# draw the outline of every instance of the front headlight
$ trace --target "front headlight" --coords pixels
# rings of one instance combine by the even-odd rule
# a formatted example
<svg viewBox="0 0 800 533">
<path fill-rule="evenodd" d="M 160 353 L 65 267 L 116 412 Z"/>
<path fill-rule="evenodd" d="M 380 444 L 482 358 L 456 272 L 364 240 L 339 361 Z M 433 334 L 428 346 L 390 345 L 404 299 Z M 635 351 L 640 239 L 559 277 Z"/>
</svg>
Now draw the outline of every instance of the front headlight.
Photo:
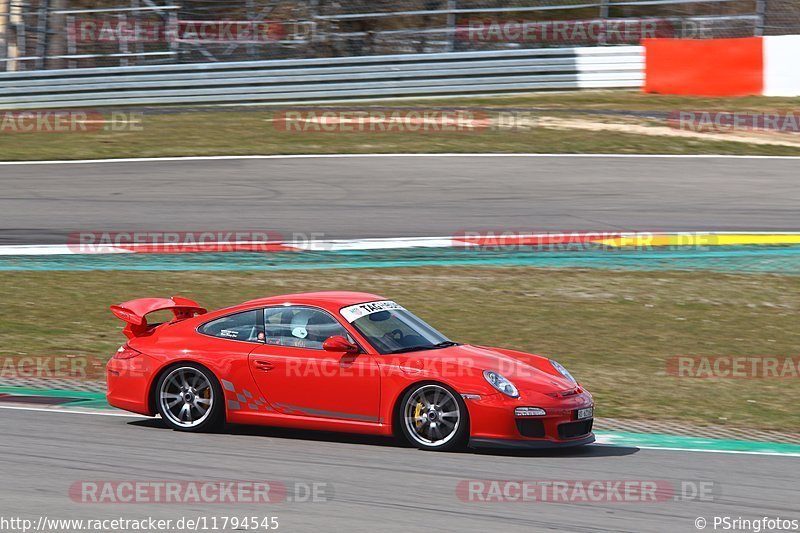
<svg viewBox="0 0 800 533">
<path fill-rule="evenodd" d="M 554 360 L 550 360 L 551 365 L 564 377 L 568 380 L 577 385 L 577 382 L 573 376 L 560 364 Z"/>
<path fill-rule="evenodd" d="M 502 393 L 510 397 L 515 398 L 519 397 L 519 393 L 515 386 L 508 380 L 501 375 L 493 371 L 485 370 L 483 373 L 485 379 L 496 389 Z"/>
</svg>

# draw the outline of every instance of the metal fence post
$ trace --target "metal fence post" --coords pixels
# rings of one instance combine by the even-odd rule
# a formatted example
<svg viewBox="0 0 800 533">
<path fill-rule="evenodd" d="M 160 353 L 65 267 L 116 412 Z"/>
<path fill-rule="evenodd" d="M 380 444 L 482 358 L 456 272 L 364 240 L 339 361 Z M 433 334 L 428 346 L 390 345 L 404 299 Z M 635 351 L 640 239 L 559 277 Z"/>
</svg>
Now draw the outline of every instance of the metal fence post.
<svg viewBox="0 0 800 533">
<path fill-rule="evenodd" d="M 252 24 L 254 29 L 255 29 L 256 20 L 262 18 L 257 16 L 253 0 L 245 0 L 246 12 L 246 17 L 249 23 Z M 257 59 L 256 49 L 255 45 L 252 43 L 247 43 L 246 48 L 249 59 Z M 254 31 L 254 35 L 256 34 Z"/>
<path fill-rule="evenodd" d="M 17 37 L 17 44 L 18 58 L 23 58 L 28 57 L 29 53 L 28 40 L 28 27 L 26 21 L 26 15 L 30 16 L 28 12 L 31 7 L 28 0 L 11 0 L 15 1 L 19 4 L 18 17 L 18 23 L 15 25 Z M 25 60 L 20 60 L 17 64 L 18 70 L 31 70 L 29 69 Z"/>
<path fill-rule="evenodd" d="M 10 0 L 9 19 L 8 29 L 9 29 L 8 49 L 7 56 L 8 54 L 7 71 L 18 71 L 22 65 L 16 58 L 26 55 L 26 44 L 24 18 L 23 15 L 24 7 L 28 4 L 23 0 Z"/>
<path fill-rule="evenodd" d="M 48 48 L 48 41 L 49 34 L 48 30 L 49 8 L 49 0 L 41 0 L 39 6 L 37 24 L 37 42 L 36 49 L 35 70 L 41 70 L 45 68 L 46 59 Z"/>
<path fill-rule="evenodd" d="M 310 49 L 311 55 L 315 55 L 318 51 L 318 46 L 320 39 L 318 23 L 320 23 L 319 16 L 319 0 L 311 0 L 310 5 Z"/>
<path fill-rule="evenodd" d="M 9 7 L 9 0 L 0 0 L 0 61 L 0 70 L 5 70 L 7 65 L 8 50 L 9 20 L 10 14 Z"/>
<path fill-rule="evenodd" d="M 167 25 L 168 29 L 168 35 L 172 35 L 169 39 L 170 49 L 175 55 L 173 56 L 176 63 L 180 62 L 180 43 L 178 38 L 180 33 L 178 14 L 176 11 L 172 10 L 167 15 L 168 21 Z"/>
<path fill-rule="evenodd" d="M 44 68 L 53 68 L 57 69 L 64 68 L 66 62 L 62 56 L 66 55 L 67 43 L 67 36 L 66 17 L 63 12 L 66 5 L 66 0 L 51 0 L 47 16 L 47 26 L 44 30 L 48 33 L 48 38 L 45 44 L 45 49 Z"/>
<path fill-rule="evenodd" d="M 70 15 L 66 17 L 67 25 L 67 55 L 77 55 L 77 50 L 76 36 L 73 30 L 76 27 L 76 18 Z M 76 60 L 70 59 L 67 64 L 68 68 L 72 69 L 76 68 L 78 64 Z"/>
<path fill-rule="evenodd" d="M 142 54 L 144 51 L 144 45 L 140 36 L 142 21 L 141 13 L 138 9 L 141 7 L 140 0 L 131 0 L 131 7 L 137 10 L 133 13 L 134 21 L 134 33 L 135 39 L 134 46 L 137 54 Z M 137 56 L 136 60 L 137 64 L 141 60 L 141 56 Z"/>
<path fill-rule="evenodd" d="M 601 0 L 600 5 L 600 11 L 599 15 L 601 19 L 607 19 L 609 16 L 609 0 Z"/>
<path fill-rule="evenodd" d="M 128 27 L 128 16 L 124 13 L 119 13 L 117 22 L 118 44 L 121 56 L 119 66 L 129 66 L 128 56 L 129 50 L 129 35 L 127 31 Z"/>
<path fill-rule="evenodd" d="M 756 19 L 755 36 L 764 36 L 765 23 L 766 5 L 766 0 L 757 0 L 756 5 Z"/>
<path fill-rule="evenodd" d="M 457 0 L 448 0 L 447 9 L 448 9 L 447 20 L 448 35 L 447 38 L 448 43 L 447 47 L 447 51 L 454 52 L 456 27 L 456 15 L 455 11 L 457 8 Z"/>
</svg>

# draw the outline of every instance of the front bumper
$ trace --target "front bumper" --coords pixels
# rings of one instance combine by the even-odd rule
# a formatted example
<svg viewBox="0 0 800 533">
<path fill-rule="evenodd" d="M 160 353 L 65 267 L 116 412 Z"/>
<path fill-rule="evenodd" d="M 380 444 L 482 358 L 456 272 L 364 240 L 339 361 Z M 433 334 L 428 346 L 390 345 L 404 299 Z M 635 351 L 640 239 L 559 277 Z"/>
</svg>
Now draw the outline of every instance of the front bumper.
<svg viewBox="0 0 800 533">
<path fill-rule="evenodd" d="M 470 438 L 468 445 L 472 448 L 518 449 L 559 449 L 585 445 L 595 442 L 595 437 L 592 432 L 588 435 L 577 439 L 565 441 L 555 441 L 539 439 L 528 439 L 524 440 L 489 438 Z"/>
<path fill-rule="evenodd" d="M 510 398 L 501 394 L 491 395 L 473 399 L 466 399 L 470 417 L 470 447 L 489 447 L 541 449 L 578 446 L 594 442 L 594 436 L 592 432 L 593 418 L 577 419 L 577 410 L 595 406 L 590 394 L 583 392 L 569 396 L 546 400 L 539 395 L 523 392 L 520 398 Z M 538 407 L 546 410 L 546 414 L 541 416 L 516 416 L 515 407 Z"/>
</svg>

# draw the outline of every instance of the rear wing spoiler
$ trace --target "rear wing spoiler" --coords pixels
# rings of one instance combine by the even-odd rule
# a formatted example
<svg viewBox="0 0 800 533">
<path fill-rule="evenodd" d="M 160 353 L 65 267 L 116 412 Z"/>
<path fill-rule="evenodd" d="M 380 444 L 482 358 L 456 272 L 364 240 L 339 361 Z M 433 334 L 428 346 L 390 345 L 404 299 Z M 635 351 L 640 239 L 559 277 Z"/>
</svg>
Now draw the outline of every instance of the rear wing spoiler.
<svg viewBox="0 0 800 533">
<path fill-rule="evenodd" d="M 123 333 L 129 338 L 140 336 L 148 330 L 146 315 L 161 310 L 171 310 L 174 316 L 174 321 L 179 321 L 208 312 L 195 301 L 185 298 L 175 296 L 170 298 L 145 298 L 133 300 L 109 307 L 115 316 L 127 323 Z"/>
</svg>

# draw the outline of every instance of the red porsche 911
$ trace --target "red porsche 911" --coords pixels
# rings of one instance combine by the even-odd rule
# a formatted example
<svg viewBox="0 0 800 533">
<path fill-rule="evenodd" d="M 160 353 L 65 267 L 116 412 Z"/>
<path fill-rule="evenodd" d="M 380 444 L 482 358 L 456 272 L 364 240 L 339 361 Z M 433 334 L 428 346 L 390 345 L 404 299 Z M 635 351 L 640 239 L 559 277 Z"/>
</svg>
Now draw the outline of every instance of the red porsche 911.
<svg viewBox="0 0 800 533">
<path fill-rule="evenodd" d="M 539 448 L 574 446 L 593 442 L 593 399 L 562 365 L 547 358 L 511 350 L 456 343 L 395 302 L 372 294 L 352 292 L 319 292 L 267 297 L 209 313 L 193 300 L 178 297 L 136 299 L 110 308 L 126 325 L 124 332 L 128 340 L 107 364 L 108 402 L 115 407 L 149 416 L 159 415 L 168 426 L 181 431 L 207 431 L 228 423 L 266 425 L 307 429 L 401 436 L 420 449 L 447 450 L 468 446 Z M 146 314 L 170 309 L 174 318 L 161 324 L 148 324 Z"/>
</svg>

